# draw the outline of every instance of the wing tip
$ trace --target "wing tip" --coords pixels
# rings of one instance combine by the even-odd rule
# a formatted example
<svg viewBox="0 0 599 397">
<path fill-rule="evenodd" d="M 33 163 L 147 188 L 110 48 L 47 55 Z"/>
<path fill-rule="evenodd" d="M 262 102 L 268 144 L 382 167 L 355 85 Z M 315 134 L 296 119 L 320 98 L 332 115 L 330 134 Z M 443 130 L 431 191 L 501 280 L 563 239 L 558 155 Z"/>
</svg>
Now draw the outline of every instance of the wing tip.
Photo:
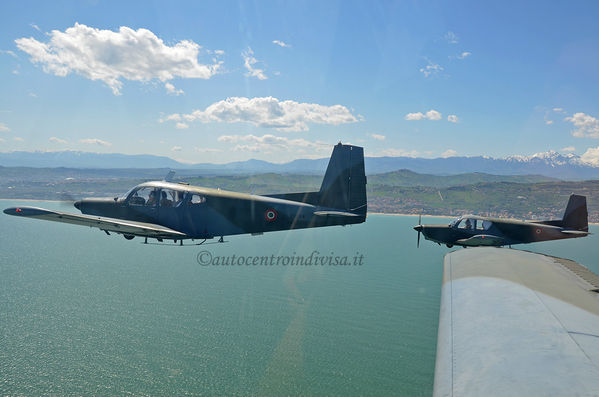
<svg viewBox="0 0 599 397">
<path fill-rule="evenodd" d="M 53 213 L 53 211 L 35 207 L 11 207 L 3 210 L 4 214 L 15 216 L 21 216 L 26 217 L 31 216 L 42 215 L 46 214 Z"/>
</svg>

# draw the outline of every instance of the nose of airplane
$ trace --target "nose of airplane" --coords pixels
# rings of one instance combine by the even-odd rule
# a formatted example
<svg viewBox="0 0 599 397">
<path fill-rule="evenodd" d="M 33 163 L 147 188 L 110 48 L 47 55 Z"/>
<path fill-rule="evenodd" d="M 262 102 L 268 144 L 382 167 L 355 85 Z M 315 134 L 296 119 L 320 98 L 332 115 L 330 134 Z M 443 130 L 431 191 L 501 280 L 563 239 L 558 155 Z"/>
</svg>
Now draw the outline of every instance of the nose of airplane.
<svg viewBox="0 0 599 397">
<path fill-rule="evenodd" d="M 75 208 L 79 209 L 78 210 L 80 209 L 81 201 L 76 201 L 74 204 Z"/>
<path fill-rule="evenodd" d="M 423 229 L 423 225 L 418 225 L 413 228 L 413 229 L 419 232 L 421 232 Z"/>
</svg>

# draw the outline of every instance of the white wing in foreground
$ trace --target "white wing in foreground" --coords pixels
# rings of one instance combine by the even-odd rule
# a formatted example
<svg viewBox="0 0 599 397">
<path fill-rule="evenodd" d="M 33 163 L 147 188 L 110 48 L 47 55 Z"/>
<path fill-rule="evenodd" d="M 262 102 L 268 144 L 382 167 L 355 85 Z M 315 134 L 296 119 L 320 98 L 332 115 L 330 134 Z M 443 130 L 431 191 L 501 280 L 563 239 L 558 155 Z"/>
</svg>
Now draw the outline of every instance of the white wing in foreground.
<svg viewBox="0 0 599 397">
<path fill-rule="evenodd" d="M 179 239 L 186 236 L 185 234 L 165 227 L 160 225 L 126 220 L 95 216 L 74 214 L 50 210 L 34 207 L 15 207 L 4 210 L 4 214 L 39 219 L 66 223 L 99 228 L 104 231 L 114 232 L 120 234 L 147 237 L 171 239 Z"/>
<path fill-rule="evenodd" d="M 518 250 L 485 247 L 464 249 L 447 254 L 445 258 L 435 374 L 434 396 L 477 396 L 500 395 L 504 396 L 599 395 L 599 293 L 599 278 L 586 268 L 572 261 Z"/>
</svg>

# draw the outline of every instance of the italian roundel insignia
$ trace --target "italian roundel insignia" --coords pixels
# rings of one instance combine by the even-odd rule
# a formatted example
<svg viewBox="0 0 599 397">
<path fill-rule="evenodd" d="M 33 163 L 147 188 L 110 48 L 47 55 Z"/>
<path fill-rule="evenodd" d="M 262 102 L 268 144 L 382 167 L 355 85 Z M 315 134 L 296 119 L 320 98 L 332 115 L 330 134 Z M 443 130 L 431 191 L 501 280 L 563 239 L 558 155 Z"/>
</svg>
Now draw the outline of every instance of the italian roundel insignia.
<svg viewBox="0 0 599 397">
<path fill-rule="evenodd" d="M 275 221 L 277 218 L 277 214 L 276 210 L 272 209 L 268 209 L 265 213 L 265 217 L 266 221 L 271 222 Z"/>
</svg>

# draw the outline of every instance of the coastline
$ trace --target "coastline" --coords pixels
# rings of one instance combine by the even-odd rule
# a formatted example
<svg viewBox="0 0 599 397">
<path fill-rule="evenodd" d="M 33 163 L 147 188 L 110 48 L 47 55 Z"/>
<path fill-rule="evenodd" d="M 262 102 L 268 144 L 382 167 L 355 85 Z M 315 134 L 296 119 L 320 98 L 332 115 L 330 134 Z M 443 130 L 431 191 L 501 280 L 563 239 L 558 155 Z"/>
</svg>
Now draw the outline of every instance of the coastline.
<svg viewBox="0 0 599 397">
<path fill-rule="evenodd" d="M 431 218 L 440 218 L 455 219 L 456 217 L 457 216 L 443 215 L 435 215 L 421 214 L 423 215 L 417 214 L 393 213 L 375 212 L 367 212 L 367 215 L 379 215 L 394 216 L 415 217 L 421 216 L 424 218 L 428 217 Z"/>
<path fill-rule="evenodd" d="M 70 200 L 52 200 L 32 199 L 12 198 L 0 198 L 0 201 L 17 201 L 38 202 L 52 202 L 56 203 L 65 202 L 73 202 Z"/>
</svg>

